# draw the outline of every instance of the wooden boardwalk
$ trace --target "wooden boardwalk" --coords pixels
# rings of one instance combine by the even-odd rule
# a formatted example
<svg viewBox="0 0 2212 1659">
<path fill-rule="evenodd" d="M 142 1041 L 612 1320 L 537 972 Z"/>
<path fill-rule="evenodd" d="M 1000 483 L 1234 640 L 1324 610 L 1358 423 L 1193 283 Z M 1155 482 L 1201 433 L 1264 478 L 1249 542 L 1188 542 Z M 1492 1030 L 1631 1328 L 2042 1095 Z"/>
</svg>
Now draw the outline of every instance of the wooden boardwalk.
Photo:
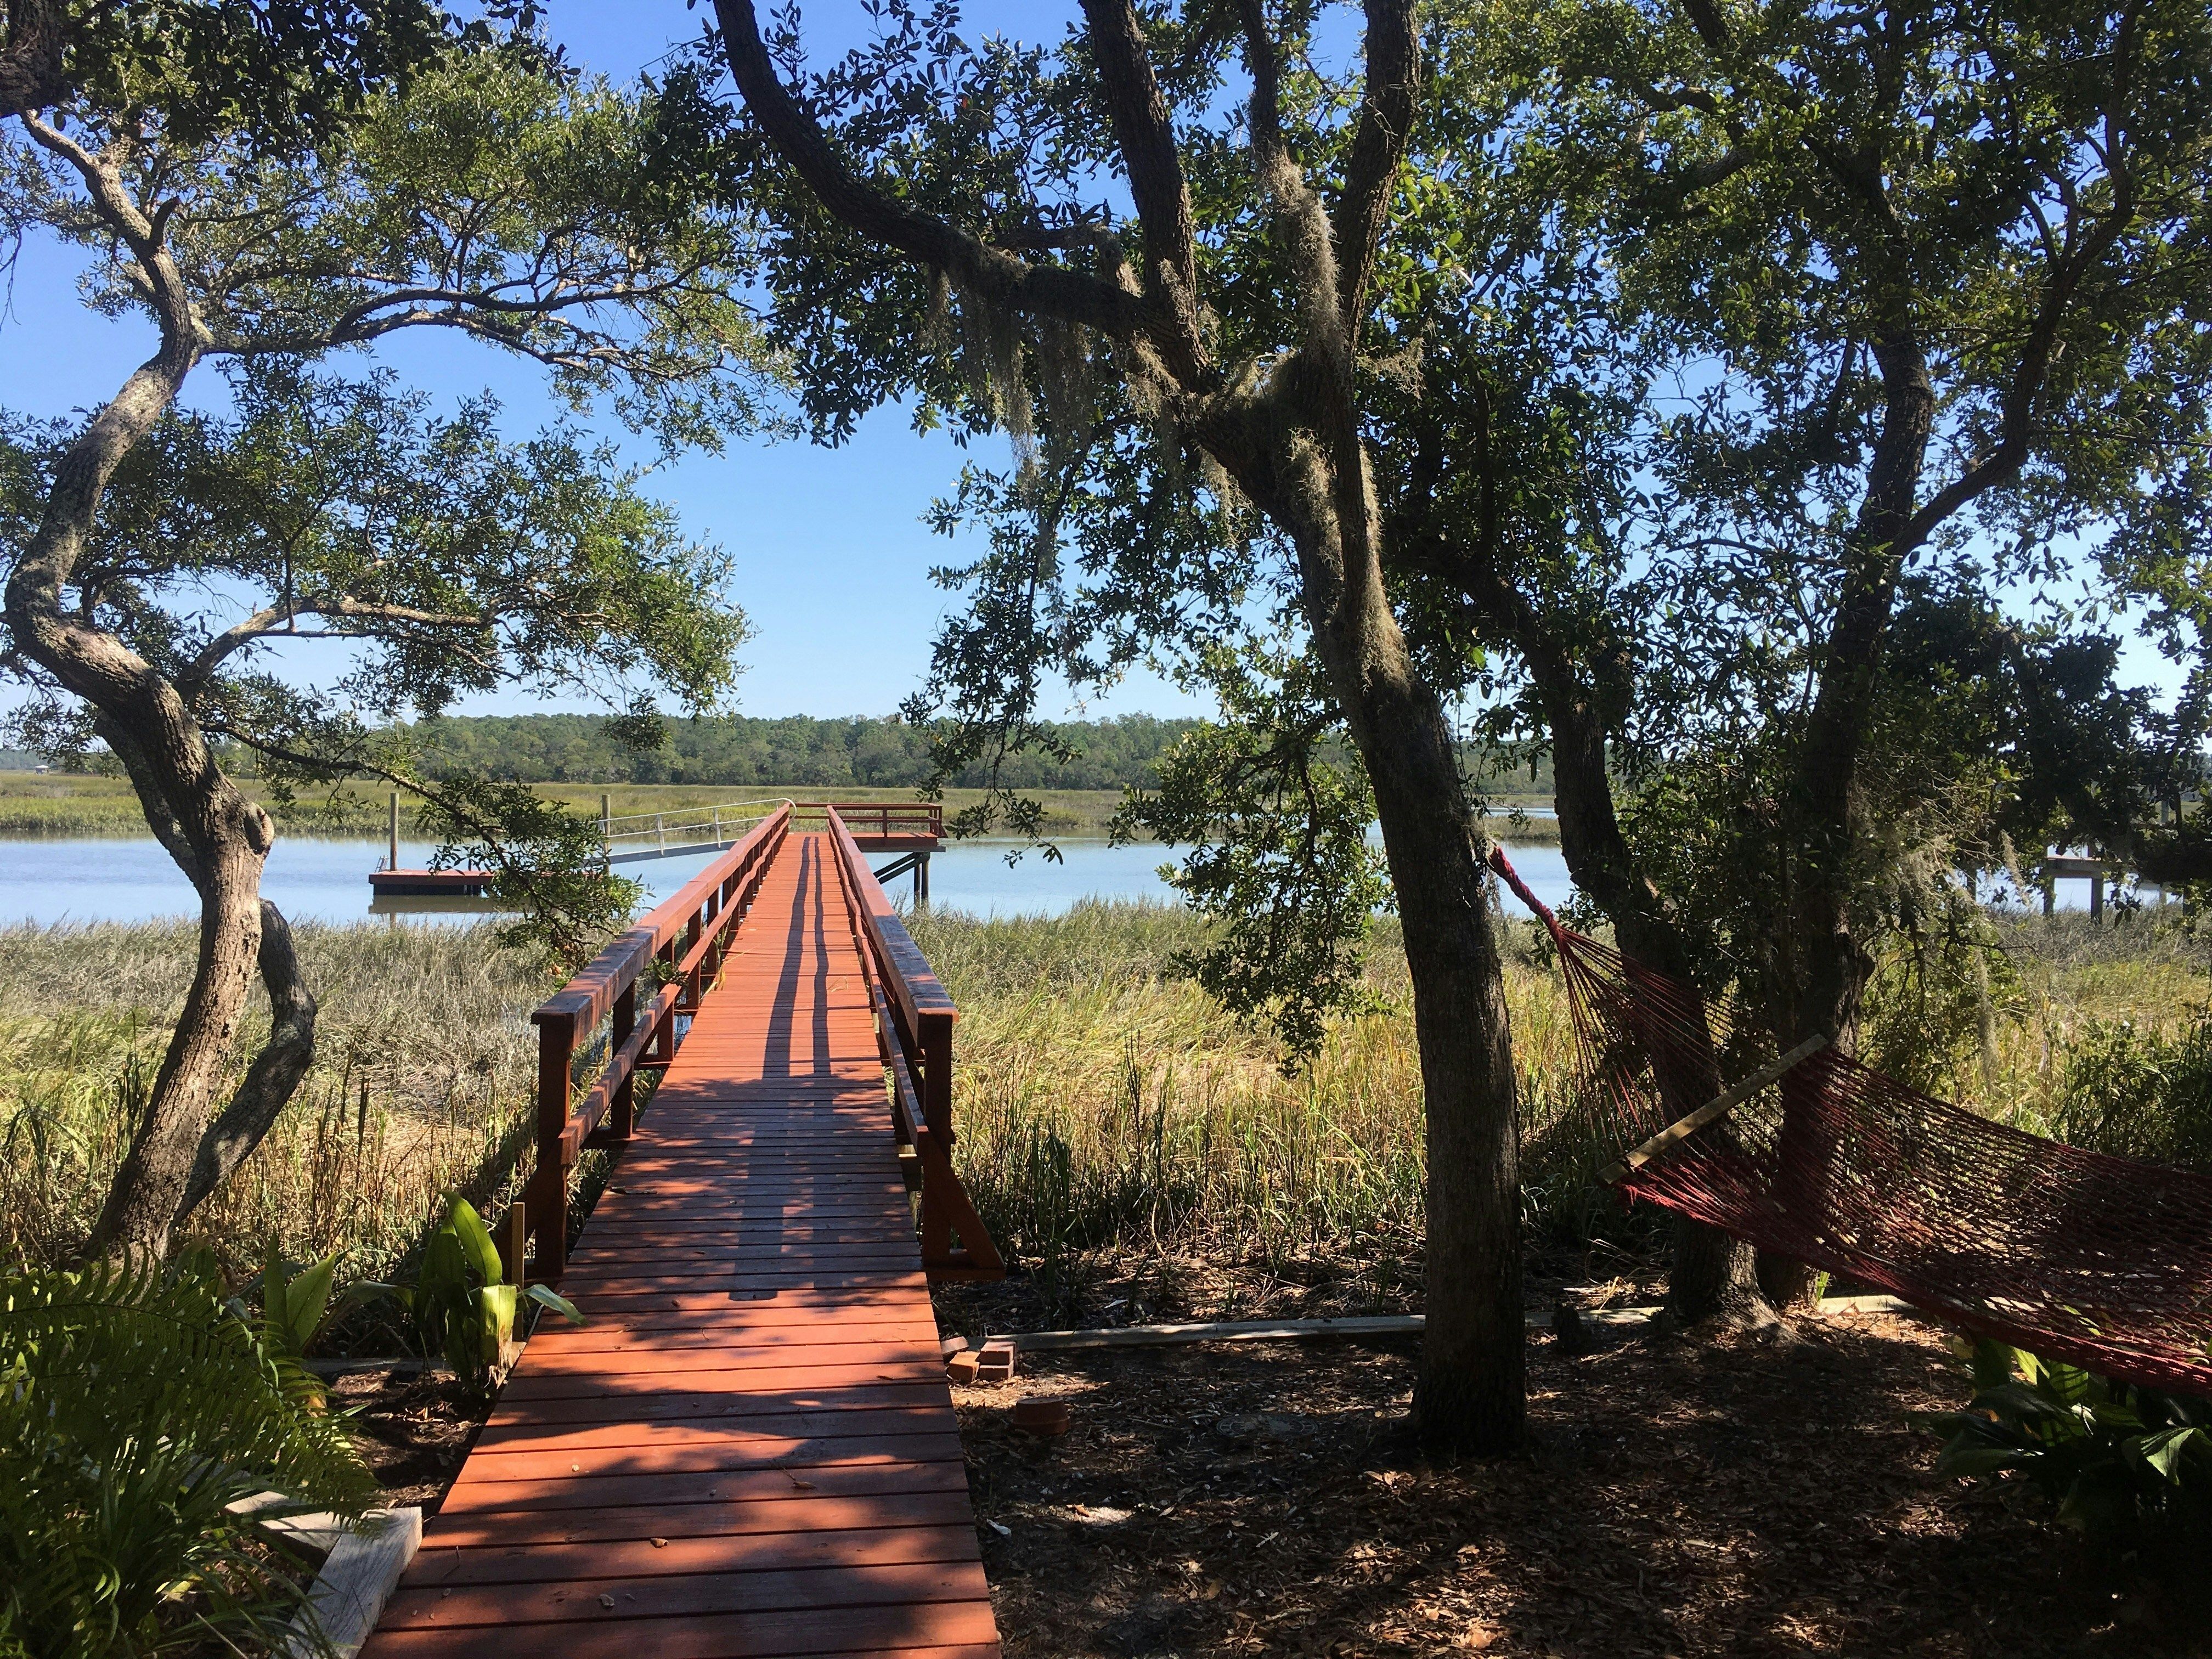
<svg viewBox="0 0 2212 1659">
<path fill-rule="evenodd" d="M 829 835 L 791 833 L 772 849 L 749 912 L 727 936 L 720 968 L 560 1280 L 590 1323 L 541 1323 L 364 1652 L 368 1658 L 738 1659 L 738 1656 L 897 1654 L 971 1659 L 1000 1652 L 910 1201 L 891 1129 L 873 999 L 850 887 Z"/>
</svg>

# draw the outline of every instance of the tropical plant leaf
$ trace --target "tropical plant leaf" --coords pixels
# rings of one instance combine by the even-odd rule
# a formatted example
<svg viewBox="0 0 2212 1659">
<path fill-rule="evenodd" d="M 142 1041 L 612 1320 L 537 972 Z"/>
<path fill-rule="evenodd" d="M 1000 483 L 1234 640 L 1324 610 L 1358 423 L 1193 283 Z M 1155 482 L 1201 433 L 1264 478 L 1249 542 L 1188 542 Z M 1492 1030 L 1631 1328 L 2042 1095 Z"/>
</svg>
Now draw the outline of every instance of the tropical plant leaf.
<svg viewBox="0 0 2212 1659">
<path fill-rule="evenodd" d="M 586 1317 L 570 1301 L 543 1285 L 532 1285 L 526 1287 L 524 1292 L 532 1301 L 558 1314 L 571 1323 L 580 1326 L 587 1322 Z"/>
</svg>

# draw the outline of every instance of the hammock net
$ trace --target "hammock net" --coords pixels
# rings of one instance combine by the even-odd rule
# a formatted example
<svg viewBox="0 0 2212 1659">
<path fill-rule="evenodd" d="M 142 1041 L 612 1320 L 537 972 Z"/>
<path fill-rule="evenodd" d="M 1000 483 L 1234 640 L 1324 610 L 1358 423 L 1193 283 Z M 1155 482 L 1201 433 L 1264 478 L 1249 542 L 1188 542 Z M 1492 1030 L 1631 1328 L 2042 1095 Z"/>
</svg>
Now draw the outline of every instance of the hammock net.
<svg viewBox="0 0 2212 1659">
<path fill-rule="evenodd" d="M 2069 1146 L 2011 1128 L 1911 1088 L 1828 1047 L 1795 1061 L 1723 1115 L 1658 1151 L 1617 1179 L 1618 1189 L 1710 1224 L 1766 1250 L 1882 1290 L 1968 1330 L 2136 1384 L 2212 1395 L 2212 1178 Z M 1500 851 L 1492 866 L 1549 930 L 1565 976 L 1586 1076 L 1581 1098 L 1599 1137 L 1626 1153 L 1774 1063 L 1773 1045 L 1727 1001 L 1715 1001 L 1563 925 L 1526 888 Z"/>
</svg>

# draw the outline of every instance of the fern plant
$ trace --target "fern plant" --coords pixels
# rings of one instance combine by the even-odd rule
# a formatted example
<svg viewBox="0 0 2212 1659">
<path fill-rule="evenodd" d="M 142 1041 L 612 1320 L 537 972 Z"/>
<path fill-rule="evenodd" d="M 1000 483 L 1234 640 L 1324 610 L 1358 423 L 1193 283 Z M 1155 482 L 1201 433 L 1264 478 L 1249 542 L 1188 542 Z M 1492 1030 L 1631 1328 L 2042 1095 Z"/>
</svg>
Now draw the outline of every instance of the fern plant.
<svg viewBox="0 0 2212 1659">
<path fill-rule="evenodd" d="M 377 1492 L 339 1422 L 318 1412 L 303 1376 L 266 1357 L 252 1331 L 225 1308 L 222 1285 L 203 1263 L 167 1268 L 100 1264 L 76 1273 L 36 1273 L 0 1279 L 0 1653 L 24 1652 L 31 1659 L 101 1659 L 213 1647 L 271 1646 L 304 1603 L 305 1586 L 258 1523 L 276 1515 L 319 1510 L 358 1519 Z M 250 1517 L 234 1505 L 273 1489 L 289 1501 Z"/>
</svg>

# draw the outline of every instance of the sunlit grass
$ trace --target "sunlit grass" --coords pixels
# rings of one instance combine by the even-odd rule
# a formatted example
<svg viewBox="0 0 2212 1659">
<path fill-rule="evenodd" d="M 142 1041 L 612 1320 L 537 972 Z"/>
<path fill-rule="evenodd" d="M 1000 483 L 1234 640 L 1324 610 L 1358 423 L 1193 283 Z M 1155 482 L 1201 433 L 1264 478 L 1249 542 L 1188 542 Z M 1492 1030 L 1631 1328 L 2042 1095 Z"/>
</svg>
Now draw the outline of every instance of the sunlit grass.
<svg viewBox="0 0 2212 1659">
<path fill-rule="evenodd" d="M 375 1275 L 412 1244 L 443 1191 L 459 1186 L 483 1194 L 497 1185 L 527 1133 L 536 1045 L 526 1016 L 548 988 L 533 959 L 498 946 L 493 928 L 392 927 L 367 923 L 295 929 L 305 972 L 319 1000 L 318 1061 L 294 1101 L 228 1188 L 195 1217 L 190 1231 L 242 1272 L 270 1241 L 295 1259 L 338 1249 L 349 1274 Z M 0 928 L 0 1264 L 65 1262 L 88 1234 L 144 1103 L 192 969 L 197 935 L 185 924 Z M 252 1009 L 235 1050 L 240 1067 L 266 1035 L 265 1007 Z"/>
<path fill-rule="evenodd" d="M 1237 1020 L 1180 974 L 1179 957 L 1205 943 L 1206 924 L 1173 905 L 1090 903 L 1059 918 L 999 919 L 924 912 L 912 927 L 962 1010 L 956 1045 L 956 1158 L 994 1234 L 1048 1282 L 1091 1255 L 1154 1244 L 1273 1270 L 1326 1257 L 1378 1274 L 1375 1295 L 1417 1276 L 1422 1231 L 1423 1098 L 1404 960 L 1390 923 L 1379 927 L 1365 981 L 1372 1006 L 1333 1022 L 1320 1051 L 1295 1068 L 1267 1028 Z M 350 1273 L 378 1273 L 413 1243 L 444 1189 L 461 1185 L 490 1201 L 528 1139 L 535 1044 L 526 1016 L 549 987 L 533 959 L 498 947 L 491 928 L 396 928 L 366 923 L 297 929 L 308 975 L 322 1002 L 319 1060 L 299 1097 L 234 1185 L 191 1225 L 243 1271 L 271 1239 L 295 1258 L 338 1249 Z M 88 1231 L 146 1095 L 191 969 L 195 934 L 182 924 L 0 928 L 0 1262 L 63 1261 Z M 2083 917 L 2034 921 L 2008 935 L 2020 988 L 1993 1017 L 1988 1054 L 1971 1053 L 1949 1091 L 1989 1114 L 2046 1133 L 2063 1098 L 2069 1056 L 2103 1021 L 2175 1032 L 2212 1004 L 2212 945 L 2141 915 L 2094 927 Z M 1556 975 L 1517 926 L 1506 982 L 1521 1092 L 1524 1216 L 1535 1239 L 1577 1240 L 1623 1224 L 1590 1172 L 1620 1149 L 1594 1141 L 1576 1109 L 1573 1030 Z M 250 1056 L 266 1021 L 257 1007 L 238 1048 Z"/>
</svg>

